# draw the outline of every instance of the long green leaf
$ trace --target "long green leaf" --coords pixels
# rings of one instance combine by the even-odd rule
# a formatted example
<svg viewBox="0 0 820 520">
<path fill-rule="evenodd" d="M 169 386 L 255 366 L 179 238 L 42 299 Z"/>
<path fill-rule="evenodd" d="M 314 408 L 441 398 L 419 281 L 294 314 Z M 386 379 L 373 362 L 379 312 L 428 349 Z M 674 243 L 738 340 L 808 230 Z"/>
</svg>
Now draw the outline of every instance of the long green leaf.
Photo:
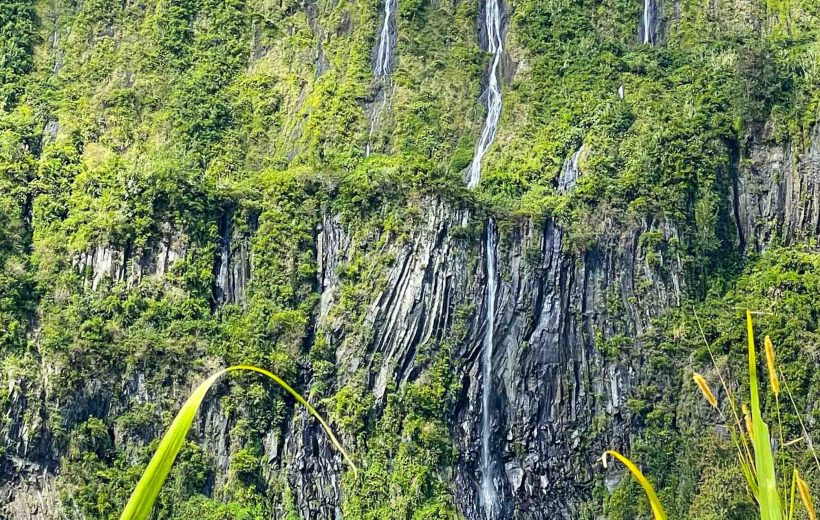
<svg viewBox="0 0 820 520">
<path fill-rule="evenodd" d="M 603 458 L 604 464 L 606 467 L 606 459 L 607 455 L 611 455 L 625 465 L 643 489 L 649 500 L 655 519 L 656 520 L 669 520 L 653 487 L 640 470 L 631 460 L 622 455 L 618 451 L 610 450 L 605 452 Z"/>
<path fill-rule="evenodd" d="M 753 444 L 757 476 L 758 492 L 757 496 L 761 513 L 761 520 L 782 520 L 782 510 L 775 471 L 774 459 L 772 451 L 768 426 L 763 420 L 760 406 L 753 325 L 751 313 L 748 309 L 746 313 L 747 323 L 747 328 L 751 405 L 753 429 Z"/>
<path fill-rule="evenodd" d="M 329 426 L 314 408 L 297 392 L 278 376 L 264 369 L 247 365 L 237 365 L 222 370 L 214 374 L 196 388 L 178 413 L 165 435 L 132 494 L 119 520 L 144 520 L 149 517 L 155 501 L 176 457 L 179 452 L 192 425 L 198 409 L 208 391 L 218 378 L 229 372 L 244 370 L 257 372 L 273 380 L 288 392 L 318 420 L 328 435 L 332 443 L 340 452 L 356 474 L 357 469 Z"/>
</svg>

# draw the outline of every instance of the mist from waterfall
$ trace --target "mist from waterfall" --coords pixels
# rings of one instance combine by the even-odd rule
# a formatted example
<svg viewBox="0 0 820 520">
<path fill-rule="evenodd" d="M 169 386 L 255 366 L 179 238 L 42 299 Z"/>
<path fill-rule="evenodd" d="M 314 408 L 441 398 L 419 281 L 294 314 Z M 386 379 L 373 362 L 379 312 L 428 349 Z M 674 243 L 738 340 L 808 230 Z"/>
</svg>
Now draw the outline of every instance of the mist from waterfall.
<svg viewBox="0 0 820 520">
<path fill-rule="evenodd" d="M 486 519 L 491 520 L 495 518 L 499 510 L 499 499 L 493 478 L 493 465 L 491 455 L 491 398 L 493 366 L 493 352 L 495 328 L 495 310 L 497 286 L 497 259 L 496 226 L 493 219 L 488 219 L 485 244 L 486 264 L 486 293 L 485 316 L 486 326 L 482 348 L 482 382 L 481 453 L 480 467 L 481 473 L 480 498 Z"/>
<path fill-rule="evenodd" d="M 500 83 L 500 63 L 503 52 L 502 29 L 502 14 L 500 0 L 487 0 L 485 8 L 485 22 L 488 38 L 488 51 L 493 53 L 493 60 L 488 73 L 487 104 L 487 114 L 480 138 L 476 147 L 467 178 L 469 189 L 477 186 L 480 180 L 482 159 L 495 139 L 502 108 L 502 97 Z"/>
<path fill-rule="evenodd" d="M 372 138 L 379 116 L 382 112 L 387 104 L 388 95 L 388 88 L 390 85 L 390 75 L 393 65 L 393 51 L 391 28 L 391 21 L 394 17 L 396 9 L 397 0 L 385 0 L 384 4 L 383 21 L 375 54 L 375 59 L 373 67 L 373 72 L 376 78 L 381 84 L 381 101 L 374 107 L 370 116 L 370 124 L 365 155 L 369 156 L 371 152 Z"/>
</svg>

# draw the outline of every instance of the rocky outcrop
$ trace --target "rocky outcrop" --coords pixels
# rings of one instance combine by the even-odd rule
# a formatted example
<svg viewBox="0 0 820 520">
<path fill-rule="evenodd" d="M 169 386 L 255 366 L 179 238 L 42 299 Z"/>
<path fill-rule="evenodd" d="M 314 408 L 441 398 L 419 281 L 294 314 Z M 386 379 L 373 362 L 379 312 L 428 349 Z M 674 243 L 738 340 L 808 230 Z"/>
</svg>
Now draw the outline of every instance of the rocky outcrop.
<svg viewBox="0 0 820 520">
<path fill-rule="evenodd" d="M 170 268 L 186 254 L 188 239 L 183 232 L 166 223 L 163 223 L 155 240 L 144 249 L 136 250 L 130 245 L 121 246 L 111 245 L 98 245 L 82 253 L 75 254 L 72 260 L 72 265 L 84 277 L 84 289 L 97 290 L 105 279 L 113 283 L 126 282 L 131 286 L 137 285 L 146 277 L 153 276 L 161 278 L 167 274 Z"/>
<path fill-rule="evenodd" d="M 255 223 L 240 227 L 235 225 L 229 212 L 224 217 L 220 222 L 220 233 L 218 255 L 215 266 L 215 276 L 214 299 L 218 305 L 231 304 L 236 304 L 243 301 L 251 275 L 250 238 L 255 227 Z"/>
<path fill-rule="evenodd" d="M 657 312 L 677 303 L 682 286 L 682 267 L 674 256 L 666 256 L 662 243 L 679 238 L 673 223 L 649 220 L 581 255 L 567 251 L 563 231 L 550 220 L 542 224 L 531 222 L 502 226 L 499 232 L 499 273 L 491 402 L 491 443 L 494 454 L 493 478 L 504 505 L 503 517 L 536 518 L 572 518 L 578 504 L 589 495 L 594 476 L 593 460 L 604 444 L 619 444 L 627 434 L 622 399 L 639 378 L 639 368 L 602 356 L 597 342 L 621 334 L 635 338 Z M 345 340 L 345 328 L 334 311 L 339 302 L 339 266 L 353 257 L 357 246 L 341 217 L 327 213 L 317 234 L 318 290 L 317 329 L 326 332 L 338 358 L 338 388 L 360 369 L 373 376 L 366 383 L 380 408 L 388 390 L 423 377 L 426 366 L 417 357 L 419 347 L 447 336 L 459 311 L 467 317 L 468 334 L 454 354 L 463 390 L 452 413 L 452 435 L 459 455 L 453 488 L 454 497 L 467 518 L 483 518 L 478 501 L 477 479 L 482 385 L 480 361 L 485 322 L 485 247 L 470 232 L 479 225 L 473 216 L 442 201 L 428 200 L 421 205 L 427 209 L 410 237 L 386 239 L 383 248 L 393 260 L 383 273 L 372 273 L 372 280 L 384 280 L 365 311 L 364 322 L 368 337 L 365 348 L 353 348 L 360 343 Z M 297 509 L 304 518 L 340 518 L 342 463 L 311 419 L 299 412 L 281 439 L 275 435 L 265 441 L 266 454 L 273 468 L 284 466 Z M 227 471 L 231 451 L 230 426 L 216 403 L 203 411 L 199 429 L 221 475 Z M 251 236 L 224 228 L 215 264 L 218 291 L 232 286 L 219 283 L 220 273 L 236 273 L 234 257 L 247 266 L 251 259 L 234 251 L 246 251 Z M 91 271 L 122 280 L 122 263 L 90 262 Z M 138 373 L 128 385 L 125 400 L 145 398 L 144 386 Z M 596 444 L 590 424 L 606 416 L 610 426 Z M 156 257 L 164 260 L 179 250 L 162 245 Z M 647 234 L 657 237 L 652 242 L 641 239 Z M 119 433 L 117 443 L 128 441 Z"/>
<path fill-rule="evenodd" d="M 5 467 L 1 468 L 3 474 L 11 474 L 16 476 L 8 481 L 0 481 L 0 501 L 3 505 L 0 509 L 0 517 L 15 519 L 37 519 L 56 518 L 60 509 L 60 504 L 53 473 L 46 468 L 34 462 L 13 456 L 5 458 L 2 462 Z"/>
<path fill-rule="evenodd" d="M 499 258 L 501 277 L 497 302 L 492 407 L 492 441 L 496 455 L 495 480 L 505 499 L 507 517 L 513 513 L 520 518 L 572 518 L 576 506 L 590 493 L 595 455 L 604 445 L 588 445 L 592 420 L 605 416 L 613 419 L 607 436 L 624 435 L 623 397 L 638 378 L 637 368 L 620 364 L 618 359 L 604 359 L 595 343 L 618 334 L 637 336 L 655 314 L 679 302 L 683 268 L 675 256 L 668 257 L 640 237 L 649 232 L 660 237 L 659 242 L 678 240 L 675 226 L 665 221 L 643 221 L 636 228 L 581 256 L 565 251 L 562 230 L 549 220 L 543 226 L 528 222 L 501 230 Z M 415 356 L 420 345 L 446 337 L 458 309 L 470 308 L 468 339 L 458 348 L 457 357 L 463 392 L 453 416 L 452 434 L 460 455 L 453 492 L 467 518 L 482 518 L 477 496 L 477 474 L 481 393 L 480 354 L 484 329 L 485 279 L 483 247 L 464 237 L 472 217 L 439 201 L 429 201 L 423 220 L 409 239 L 392 243 L 395 259 L 387 270 L 386 282 L 367 309 L 365 324 L 372 335 L 366 349 L 357 350 L 337 336 L 340 382 L 363 366 L 375 375 L 368 385 L 379 403 L 388 388 L 418 379 L 424 370 Z M 339 331 L 341 327 L 328 322 L 339 285 L 333 267 L 351 256 L 353 244 L 339 217 L 325 217 L 318 239 L 322 294 L 319 313 L 325 329 Z M 326 498 L 314 497 L 304 501 L 321 503 Z"/>
<path fill-rule="evenodd" d="M 330 520 L 342 518 L 341 509 L 342 501 L 341 472 L 344 468 L 336 450 L 332 447 L 316 421 L 303 410 L 298 412 L 285 441 L 285 449 L 284 460 L 288 461 L 287 480 L 295 495 L 296 508 L 301 518 L 308 518 L 322 520 Z"/>
<path fill-rule="evenodd" d="M 805 144 L 788 141 L 780 144 L 773 139 L 771 126 L 767 126 L 749 148 L 739 166 L 735 191 L 735 203 L 741 243 L 753 251 L 762 252 L 771 242 L 788 244 L 816 237 L 820 232 L 820 125 L 816 125 L 808 132 Z"/>
</svg>

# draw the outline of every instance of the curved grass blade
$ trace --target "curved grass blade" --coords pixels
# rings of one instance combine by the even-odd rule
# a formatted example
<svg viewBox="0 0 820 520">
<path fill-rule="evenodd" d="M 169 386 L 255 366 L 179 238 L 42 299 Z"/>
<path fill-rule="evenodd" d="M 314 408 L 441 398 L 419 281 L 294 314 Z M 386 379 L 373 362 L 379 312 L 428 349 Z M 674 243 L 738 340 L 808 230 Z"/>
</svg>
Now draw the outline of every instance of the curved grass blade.
<svg viewBox="0 0 820 520">
<path fill-rule="evenodd" d="M 119 520 L 144 520 L 149 517 L 155 501 L 176 457 L 179 452 L 190 429 L 199 407 L 211 386 L 225 373 L 237 371 L 253 371 L 264 375 L 273 380 L 291 395 L 319 421 L 335 448 L 339 450 L 356 475 L 357 469 L 329 426 L 319 414 L 302 396 L 279 377 L 268 371 L 254 366 L 244 365 L 236 365 L 222 370 L 212 375 L 197 387 L 180 410 L 163 438 L 131 496 Z"/>
<path fill-rule="evenodd" d="M 636 465 L 630 460 L 616 451 L 610 450 L 605 452 L 602 459 L 606 468 L 606 459 L 607 455 L 611 455 L 622 463 L 627 468 L 642 487 L 648 498 L 655 518 L 655 520 L 669 520 L 658 497 L 651 484 Z"/>
</svg>

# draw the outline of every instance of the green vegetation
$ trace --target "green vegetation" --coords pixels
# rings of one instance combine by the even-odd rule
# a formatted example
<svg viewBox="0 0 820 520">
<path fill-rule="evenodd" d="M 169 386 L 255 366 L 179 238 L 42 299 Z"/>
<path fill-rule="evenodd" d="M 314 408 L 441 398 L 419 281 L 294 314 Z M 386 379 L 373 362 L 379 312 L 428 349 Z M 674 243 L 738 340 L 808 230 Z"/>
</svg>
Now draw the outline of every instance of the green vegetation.
<svg viewBox="0 0 820 520">
<path fill-rule="evenodd" d="M 749 494 L 753 495 L 758 506 L 760 520 L 782 520 L 788 511 L 788 518 L 793 518 L 795 511 L 795 498 L 798 494 L 811 520 L 817 518 L 808 486 L 798 473 L 797 467 L 791 470 L 791 489 L 779 488 L 780 481 L 775 474 L 775 449 L 773 445 L 776 441 L 770 434 L 767 423 L 762 418 L 757 371 L 757 356 L 751 312 L 746 311 L 751 416 L 745 411 L 745 428 L 738 414 L 739 404 L 732 395 L 718 366 L 714 366 L 729 401 L 725 414 L 705 379 L 699 373 L 694 375 L 695 382 L 709 404 L 719 412 L 722 419 L 729 415 L 727 426 L 737 448 L 737 454 L 743 474 L 747 481 Z M 668 518 L 652 485 L 632 461 L 613 451 L 604 453 L 604 467 L 607 455 L 611 455 L 626 465 L 646 493 L 656 520 L 664 520 Z M 766 335 L 765 350 L 771 391 L 776 399 L 781 389 L 771 339 Z M 802 437 L 797 440 L 817 459 L 809 432 L 804 429 Z M 781 462 L 785 462 L 785 456 L 782 452 L 777 455 Z M 779 424 L 781 444 L 783 425 Z M 711 349 L 707 342 L 707 347 L 714 361 Z M 799 410 L 795 407 L 794 411 L 799 417 Z M 781 445 L 780 450 L 786 449 L 787 445 Z M 785 478 L 784 485 L 790 481 Z M 777 411 L 780 418 L 779 404 Z M 748 410 L 745 403 L 743 409 Z"/>
<path fill-rule="evenodd" d="M 735 441 L 721 432 L 723 428 L 735 428 L 735 418 L 729 413 L 716 424 L 711 407 L 704 407 L 700 392 L 691 381 L 692 370 L 702 372 L 725 406 L 729 406 L 726 389 L 734 396 L 751 395 L 749 382 L 736 374 L 747 374 L 749 369 L 746 327 L 742 326 L 746 308 L 757 310 L 756 321 L 760 330 L 770 331 L 772 343 L 777 346 L 781 386 L 789 388 L 795 400 L 793 404 L 781 396 L 779 405 L 767 382 L 761 380 L 760 407 L 769 418 L 778 417 L 778 427 L 770 433 L 779 446 L 803 437 L 805 433 L 797 412 L 815 417 L 807 399 L 818 383 L 811 361 L 820 328 L 817 320 L 820 282 L 820 255 L 811 246 L 775 248 L 748 265 L 729 290 L 718 288 L 704 301 L 663 316 L 642 337 L 647 366 L 655 368 L 635 394 L 643 399 L 632 419 L 642 425 L 641 434 L 629 441 L 628 454 L 651 480 L 670 518 L 718 518 L 740 520 L 759 514 L 751 497 Z M 818 468 L 811 451 L 802 441 L 785 450 L 775 452 L 776 472 L 787 481 L 794 466 L 815 487 Z M 613 519 L 628 519 L 652 512 L 636 499 L 643 491 L 627 481 L 604 499 L 604 511 Z M 721 373 L 728 386 L 716 388 Z M 738 401 L 739 421 L 744 422 Z M 782 489 L 790 485 L 781 481 L 778 487 Z"/>
<path fill-rule="evenodd" d="M 615 286 L 600 295 L 608 315 L 584 333 L 604 362 L 639 367 L 643 375 L 629 392 L 623 418 L 637 434 L 621 450 L 643 463 L 670 518 L 748 519 L 754 504 L 745 493 L 733 447 L 701 427 L 706 420 L 681 373 L 709 362 L 690 309 L 693 304 L 722 367 L 738 366 L 737 307 L 765 310 L 759 321 L 771 334 L 799 409 L 820 420 L 810 403 L 820 387 L 814 368 L 820 263 L 815 244 L 792 244 L 780 222 L 754 222 L 774 230 L 760 256 L 737 235 L 734 190 L 741 173 L 751 171 L 750 148 L 759 143 L 785 148 L 793 161 L 806 147 L 820 107 L 820 9 L 816 0 L 736 0 L 662 2 L 663 43 L 655 48 L 637 44 L 641 2 L 632 0 L 506 1 L 504 108 L 497 141 L 486 157 L 480 188 L 469 193 L 462 182 L 484 117 L 480 97 L 488 59 L 479 44 L 480 1 L 398 1 L 396 65 L 388 90 L 381 93 L 370 68 L 383 3 L 279 0 L 0 0 L 0 411 L 0 438 L 16 438 L 1 450 L 46 456 L 66 517 L 117 518 L 189 388 L 219 367 L 243 363 L 264 366 L 307 391 L 304 398 L 329 418 L 361 465 L 360 477 L 345 472 L 337 489 L 313 490 L 329 501 L 340 491 L 344 518 L 451 519 L 458 509 L 451 484 L 454 467 L 462 461 L 454 415 L 463 382 L 460 358 L 477 308 L 452 308 L 453 324 L 415 349 L 412 378 L 400 384 L 391 381 L 378 399 L 372 390 L 386 353 L 373 351 L 374 325 L 367 316 L 402 251 L 425 225 L 433 204 L 471 214 L 470 223 L 446 230 L 465 250 L 468 273 L 480 272 L 479 239 L 483 217 L 495 215 L 506 243 L 522 223 L 558 222 L 569 265 L 633 242 L 647 265 L 633 287 L 638 297 L 651 292 L 653 280 L 681 274 L 682 306 L 653 320 L 639 336 L 628 325 L 632 303 Z M 291 469 L 297 454 L 310 464 L 322 447 L 285 445 L 289 435 L 306 430 L 293 400 L 246 376 L 216 386 L 154 505 L 157 519 L 298 518 L 303 512 Z M 585 514 L 621 520 L 650 515 L 636 483 L 625 481 L 612 493 L 584 476 Z M 215 280 L 227 240 L 234 260 L 253 270 L 240 302 L 223 302 Z M 565 194 L 555 188 L 562 166 L 581 147 L 579 184 Z M 339 258 L 322 258 L 319 235 L 334 218 L 342 232 Z M 610 418 L 598 409 L 581 448 L 609 443 Z M 365 157 L 370 111 L 383 93 L 388 101 L 372 137 L 373 153 Z M 800 437 L 799 418 L 784 405 L 782 420 L 785 439 Z M 798 452 L 787 461 L 816 485 L 810 463 Z M 526 269 L 538 270 L 541 251 L 537 243 L 525 252 Z M 320 285 L 331 280 L 337 290 L 325 309 Z M 761 409 L 777 406 L 762 393 Z"/>
<path fill-rule="evenodd" d="M 196 388 L 175 418 L 168 431 L 163 437 L 157 449 L 125 507 L 120 518 L 124 520 L 140 520 L 149 518 L 158 494 L 163 485 L 192 425 L 199 408 L 208 391 L 220 377 L 226 373 L 243 370 L 257 372 L 270 378 L 289 393 L 319 421 L 333 444 L 342 454 L 356 475 L 356 468 L 328 425 L 311 405 L 297 392 L 277 376 L 266 370 L 251 366 L 233 366 L 215 373 Z"/>
</svg>

